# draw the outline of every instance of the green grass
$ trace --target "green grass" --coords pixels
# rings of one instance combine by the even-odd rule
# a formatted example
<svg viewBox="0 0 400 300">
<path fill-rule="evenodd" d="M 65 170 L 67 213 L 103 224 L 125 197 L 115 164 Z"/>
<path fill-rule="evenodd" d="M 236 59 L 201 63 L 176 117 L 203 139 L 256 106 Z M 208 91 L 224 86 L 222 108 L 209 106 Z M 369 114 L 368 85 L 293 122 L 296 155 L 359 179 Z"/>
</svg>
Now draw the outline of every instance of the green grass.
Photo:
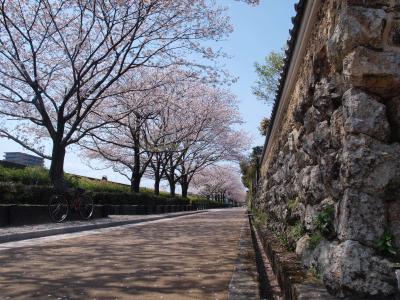
<svg viewBox="0 0 400 300">
<path fill-rule="evenodd" d="M 78 187 L 95 192 L 130 192 L 130 187 L 127 185 L 121 185 L 116 183 L 105 181 L 100 181 L 92 180 L 87 178 L 75 176 L 76 175 L 65 174 L 65 178 L 68 183 L 73 187 Z"/>
<path fill-rule="evenodd" d="M 252 211 L 254 223 L 255 227 L 258 228 L 267 224 L 269 217 L 267 212 L 254 208 L 253 207 Z"/>
<path fill-rule="evenodd" d="M 294 252 L 296 248 L 295 245 L 296 244 L 291 243 L 289 239 L 287 234 L 285 232 L 283 233 L 279 232 L 275 232 L 275 235 L 277 238 L 287 251 Z"/>
<path fill-rule="evenodd" d="M 288 208 L 292 211 L 298 208 L 300 204 L 300 200 L 299 197 L 296 197 L 292 199 L 289 199 L 288 206 Z"/>
<path fill-rule="evenodd" d="M 19 183 L 27 185 L 50 186 L 51 182 L 48 171 L 47 169 L 40 167 L 28 167 L 21 169 L 9 168 L 0 166 L 0 182 L 6 182 Z M 69 174 L 65 174 L 65 179 L 71 187 L 78 187 L 96 192 L 129 192 L 131 188 L 127 185 L 123 185 L 111 182 L 91 180 L 91 179 Z M 147 189 L 142 192 L 151 192 Z"/>
<path fill-rule="evenodd" d="M 305 229 L 301 222 L 297 222 L 296 224 L 290 227 L 290 233 L 296 243 L 305 233 Z"/>
</svg>

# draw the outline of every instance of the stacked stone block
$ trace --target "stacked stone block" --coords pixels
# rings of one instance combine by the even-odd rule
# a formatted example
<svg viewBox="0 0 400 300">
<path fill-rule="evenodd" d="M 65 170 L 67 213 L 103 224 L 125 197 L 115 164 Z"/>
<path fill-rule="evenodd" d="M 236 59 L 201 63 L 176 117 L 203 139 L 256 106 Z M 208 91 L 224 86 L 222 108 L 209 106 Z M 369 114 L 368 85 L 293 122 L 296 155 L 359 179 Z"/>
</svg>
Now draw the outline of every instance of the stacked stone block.
<svg viewBox="0 0 400 300">
<path fill-rule="evenodd" d="M 330 291 L 339 296 L 364 296 L 379 299 L 393 298 L 397 290 L 397 282 L 395 274 L 395 259 L 378 249 L 379 242 L 385 235 L 393 239 L 393 243 L 400 249 L 400 0 L 331 0 L 322 2 L 314 31 L 308 45 L 283 123 L 275 140 L 269 140 L 273 145 L 262 161 L 269 163 L 262 166 L 262 177 L 255 206 L 268 213 L 268 227 L 277 233 L 286 235 L 291 243 L 296 245 L 296 252 L 307 266 L 316 270 Z M 333 208 L 332 224 L 328 224 L 326 231 L 316 246 L 311 249 L 309 240 L 321 226 L 319 216 L 329 208 Z M 295 228 L 303 227 L 301 239 L 293 233 Z"/>
</svg>

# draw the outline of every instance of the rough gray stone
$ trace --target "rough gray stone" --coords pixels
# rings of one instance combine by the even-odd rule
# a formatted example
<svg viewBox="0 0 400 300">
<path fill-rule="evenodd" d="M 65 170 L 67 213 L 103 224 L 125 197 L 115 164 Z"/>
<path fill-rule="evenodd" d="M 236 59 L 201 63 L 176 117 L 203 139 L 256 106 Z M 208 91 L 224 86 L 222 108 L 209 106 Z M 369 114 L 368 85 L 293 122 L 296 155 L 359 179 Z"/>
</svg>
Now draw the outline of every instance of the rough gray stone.
<svg viewBox="0 0 400 300">
<path fill-rule="evenodd" d="M 337 86 L 334 80 L 328 81 L 327 79 L 323 78 L 320 82 L 316 84 L 314 94 L 313 102 L 313 106 L 323 115 L 323 119 L 326 119 L 330 115 L 331 115 L 338 103 L 341 99 L 341 94 L 337 92 Z"/>
<path fill-rule="evenodd" d="M 319 153 L 324 153 L 330 149 L 331 147 L 331 134 L 329 126 L 327 121 L 323 121 L 323 122 L 318 123 L 315 129 L 314 136 L 315 143 L 315 147 L 321 152 Z"/>
<path fill-rule="evenodd" d="M 338 71 L 342 69 L 343 56 L 347 54 L 359 45 L 367 45 L 373 48 L 383 48 L 383 37 L 382 33 L 386 23 L 387 15 L 385 11 L 381 9 L 376 9 L 360 7 L 347 7 L 345 6 L 340 13 L 338 21 L 332 35 L 327 44 L 327 54 L 329 59 L 336 67 Z"/>
<path fill-rule="evenodd" d="M 295 153 L 295 158 L 297 162 L 297 166 L 300 170 L 301 169 L 309 165 L 311 165 L 313 164 L 313 160 L 312 159 L 306 152 L 301 149 Z"/>
<path fill-rule="evenodd" d="M 398 197 L 397 200 L 389 202 L 387 210 L 388 214 L 388 219 L 390 231 L 393 235 L 394 239 L 394 241 L 398 249 L 400 249 L 400 200 Z"/>
<path fill-rule="evenodd" d="M 332 147 L 333 147 L 337 149 L 341 148 L 342 144 L 342 140 L 345 134 L 344 128 L 343 126 L 344 122 L 343 115 L 343 109 L 344 108 L 340 107 L 338 109 L 333 112 L 331 119 L 331 124 L 330 128 L 331 132 L 331 139 Z"/>
<path fill-rule="evenodd" d="M 305 227 L 307 230 L 312 231 L 315 229 L 315 225 L 314 220 L 315 220 L 316 210 L 315 206 L 311 205 L 306 205 L 305 213 L 303 218 L 303 222 Z"/>
<path fill-rule="evenodd" d="M 312 132 L 303 136 L 302 137 L 302 146 L 301 144 L 302 149 L 309 157 L 314 162 L 318 154 L 315 150 L 315 143 L 314 132 Z"/>
<path fill-rule="evenodd" d="M 295 249 L 296 254 L 300 257 L 302 261 L 306 260 L 309 256 L 310 257 L 312 251 L 309 248 L 309 240 L 310 238 L 308 234 L 306 234 L 297 241 L 296 246 L 296 251 Z"/>
<path fill-rule="evenodd" d="M 295 129 L 293 129 L 290 133 L 288 137 L 288 140 L 289 150 L 293 152 L 293 151 L 297 150 L 297 147 L 300 133 L 299 130 Z"/>
<path fill-rule="evenodd" d="M 343 64 L 344 65 L 343 74 L 353 87 L 358 87 L 373 93 L 381 95 L 385 97 L 396 96 L 398 95 L 400 84 L 400 52 L 391 52 L 387 51 L 383 52 L 376 51 L 363 47 L 358 47 L 344 59 Z"/>
<path fill-rule="evenodd" d="M 386 225 L 385 210 L 385 206 L 382 199 L 376 196 L 375 197 L 364 193 L 360 193 L 354 190 L 347 189 L 344 194 L 343 199 L 338 204 L 336 222 L 336 231 L 340 240 L 355 240 L 370 246 L 375 246 L 377 242 L 384 232 Z"/>
<path fill-rule="evenodd" d="M 316 204 L 322 201 L 326 195 L 326 192 L 323 184 L 320 170 L 318 165 L 313 166 L 308 166 L 301 170 L 301 172 L 297 175 L 296 179 L 300 186 L 295 190 L 298 190 L 300 199 L 304 200 L 308 204 Z"/>
<path fill-rule="evenodd" d="M 323 116 L 319 110 L 318 110 L 313 106 L 311 106 L 307 111 L 304 117 L 304 126 L 306 133 L 310 133 L 310 132 L 314 131 L 315 128 L 317 124 L 323 120 Z"/>
<path fill-rule="evenodd" d="M 356 134 L 363 133 L 382 141 L 388 141 L 390 134 L 390 127 L 386 115 L 386 108 L 384 104 L 378 102 L 371 96 L 357 89 L 350 89 L 343 95 L 343 109 L 344 127 L 345 131 Z"/>
<path fill-rule="evenodd" d="M 327 246 L 325 252 L 320 252 L 319 262 L 324 265 L 320 268 L 323 272 L 322 274 L 323 280 L 329 289 L 342 296 L 352 295 L 351 291 L 358 291 L 358 294 L 365 295 L 372 295 L 385 300 L 387 296 L 392 295 L 396 292 L 396 282 L 395 273 L 389 261 L 380 257 L 376 256 L 371 248 L 362 245 L 356 241 L 348 240 L 336 246 Z"/>
<path fill-rule="evenodd" d="M 308 257 L 305 257 L 305 261 L 304 261 L 308 267 L 314 267 L 321 275 L 323 272 L 329 264 L 330 260 L 330 255 L 332 251 L 339 243 L 335 241 L 330 242 L 324 239 L 317 245 L 317 246 L 309 255 Z"/>
<path fill-rule="evenodd" d="M 341 177 L 341 184 L 346 188 L 359 188 L 360 191 L 374 195 L 377 194 L 383 194 L 391 181 L 400 174 L 400 144 L 396 143 L 390 144 L 385 144 L 368 136 L 363 134 L 357 135 L 350 135 L 346 137 L 346 141 L 344 145 L 341 160 L 341 167 L 340 171 Z"/>
<path fill-rule="evenodd" d="M 388 119 L 391 126 L 391 139 L 394 141 L 400 142 L 400 97 L 394 97 L 386 102 L 387 112 Z"/>
<path fill-rule="evenodd" d="M 398 6 L 400 3 L 400 1 L 398 0 L 346 0 L 346 2 L 350 5 L 355 5 L 367 7 L 373 7 L 382 8 L 386 9 L 394 6 Z"/>
<path fill-rule="evenodd" d="M 396 245 L 400 246 L 400 124 L 400 52 L 398 48 L 400 41 L 398 31 L 400 16 L 400 0 L 341 0 L 337 1 L 322 1 L 316 28 L 312 34 L 292 93 L 288 111 L 284 116 L 280 133 L 272 143 L 273 151 L 268 154 L 269 165 L 263 166 L 267 176 L 259 206 L 268 211 L 271 217 L 267 226 L 284 234 L 291 225 L 300 220 L 310 234 L 316 230 L 315 219 L 326 203 L 335 206 L 334 231 L 312 251 L 308 247 L 309 236 L 302 237 L 296 244 L 296 252 L 307 266 L 315 267 L 323 277 L 325 283 L 334 293 L 354 299 L 364 296 L 375 299 L 385 299 L 394 291 L 393 274 L 387 263 L 374 249 L 386 226 L 393 234 Z M 300 205 L 288 210 L 288 204 L 298 196 Z"/>
<path fill-rule="evenodd" d="M 316 215 L 322 211 L 329 206 L 330 206 L 334 205 L 334 201 L 330 198 L 327 198 L 323 200 L 318 204 L 314 205 L 306 205 L 306 206 L 303 218 L 303 223 L 306 229 L 312 232 L 316 229 Z"/>
</svg>

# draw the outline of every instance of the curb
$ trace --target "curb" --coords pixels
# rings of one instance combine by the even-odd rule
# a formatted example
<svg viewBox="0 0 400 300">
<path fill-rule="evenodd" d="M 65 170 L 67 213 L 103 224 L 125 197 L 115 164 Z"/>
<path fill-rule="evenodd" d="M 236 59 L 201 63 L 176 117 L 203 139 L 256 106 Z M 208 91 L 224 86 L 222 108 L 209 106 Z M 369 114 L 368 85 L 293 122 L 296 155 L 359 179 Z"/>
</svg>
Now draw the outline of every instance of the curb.
<svg viewBox="0 0 400 300">
<path fill-rule="evenodd" d="M 252 239 L 250 225 L 246 216 L 245 223 L 242 225 L 238 247 L 239 252 L 235 262 L 235 265 L 231 280 L 228 287 L 228 300 L 261 299 L 265 299 L 261 297 L 260 290 L 259 278 L 255 261 L 256 261 L 256 255 Z"/>
<path fill-rule="evenodd" d="M 295 253 L 289 253 L 273 235 L 270 231 L 266 229 L 262 233 L 254 226 L 252 214 L 249 214 L 250 227 L 254 235 L 259 237 L 264 251 L 269 259 L 271 263 L 272 268 L 284 295 L 284 299 L 291 300 L 335 300 L 339 299 L 336 296 L 329 294 L 325 286 L 321 283 L 309 275 L 297 257 Z"/>
<path fill-rule="evenodd" d="M 177 213 L 165 215 L 161 215 L 156 217 L 131 220 L 113 222 L 101 224 L 95 224 L 76 226 L 61 228 L 51 229 L 39 231 L 12 234 L 0 236 L 0 244 L 4 243 L 20 241 L 30 239 L 45 237 L 62 234 L 74 233 L 84 231 L 106 228 L 115 227 L 132 224 L 147 222 L 178 217 L 208 212 L 206 209 L 201 211 L 197 211 L 181 213 Z"/>
</svg>

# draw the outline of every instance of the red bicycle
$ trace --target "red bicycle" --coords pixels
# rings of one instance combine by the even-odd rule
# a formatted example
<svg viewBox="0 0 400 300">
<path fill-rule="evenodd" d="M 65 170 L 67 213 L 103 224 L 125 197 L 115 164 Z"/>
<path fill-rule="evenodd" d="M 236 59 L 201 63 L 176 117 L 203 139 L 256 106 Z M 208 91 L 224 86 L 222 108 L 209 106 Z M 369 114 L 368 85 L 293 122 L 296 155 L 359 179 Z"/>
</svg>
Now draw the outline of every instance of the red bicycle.
<svg viewBox="0 0 400 300">
<path fill-rule="evenodd" d="M 64 221 L 68 216 L 71 209 L 79 212 L 82 219 L 87 220 L 91 218 L 93 214 L 94 206 L 92 197 L 83 189 L 77 188 L 72 194 L 68 195 L 68 193 L 64 194 L 59 193 L 53 194 L 50 198 L 48 205 L 48 210 L 50 218 L 53 222 L 59 223 Z"/>
</svg>

